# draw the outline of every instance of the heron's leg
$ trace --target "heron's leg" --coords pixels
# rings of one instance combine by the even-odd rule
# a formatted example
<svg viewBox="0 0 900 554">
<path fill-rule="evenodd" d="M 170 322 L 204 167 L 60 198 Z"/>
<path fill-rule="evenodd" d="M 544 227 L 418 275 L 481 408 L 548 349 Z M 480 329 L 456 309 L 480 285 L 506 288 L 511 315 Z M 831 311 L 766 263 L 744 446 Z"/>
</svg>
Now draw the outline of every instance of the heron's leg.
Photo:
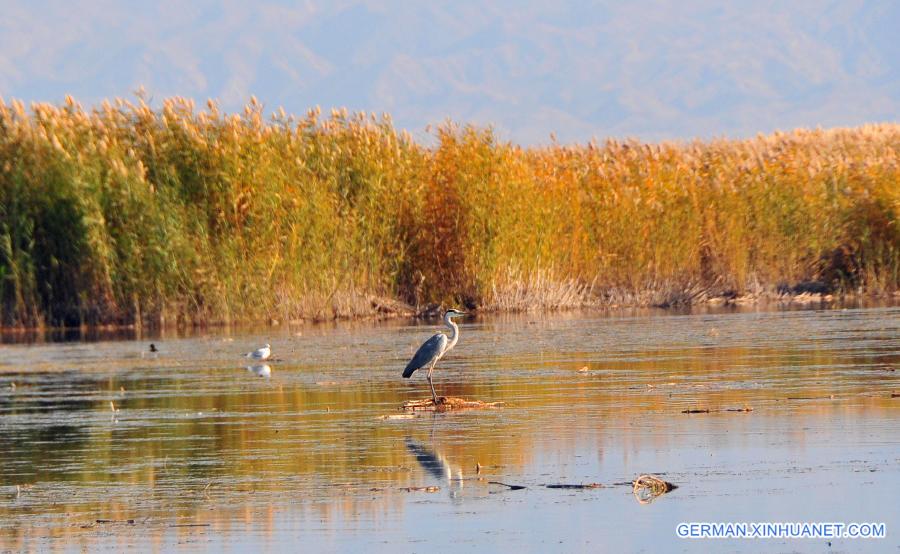
<svg viewBox="0 0 900 554">
<path fill-rule="evenodd" d="M 427 375 L 427 379 L 431 388 L 432 395 L 433 399 L 433 403 L 435 406 L 438 404 L 436 395 L 435 390 L 433 385 L 432 374 L 436 361 L 430 365 Z"/>
</svg>

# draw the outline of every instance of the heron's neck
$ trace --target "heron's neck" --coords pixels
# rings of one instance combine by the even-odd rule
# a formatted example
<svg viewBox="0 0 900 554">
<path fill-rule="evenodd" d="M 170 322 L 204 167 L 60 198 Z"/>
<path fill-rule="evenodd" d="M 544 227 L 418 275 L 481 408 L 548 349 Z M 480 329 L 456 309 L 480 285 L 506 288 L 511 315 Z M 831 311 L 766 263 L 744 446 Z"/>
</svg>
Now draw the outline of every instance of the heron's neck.
<svg viewBox="0 0 900 554">
<path fill-rule="evenodd" d="M 447 351 L 454 347 L 457 342 L 459 332 L 457 324 L 449 317 L 445 316 L 444 323 L 450 328 L 451 332 L 449 339 L 449 342 L 446 348 Z"/>
</svg>

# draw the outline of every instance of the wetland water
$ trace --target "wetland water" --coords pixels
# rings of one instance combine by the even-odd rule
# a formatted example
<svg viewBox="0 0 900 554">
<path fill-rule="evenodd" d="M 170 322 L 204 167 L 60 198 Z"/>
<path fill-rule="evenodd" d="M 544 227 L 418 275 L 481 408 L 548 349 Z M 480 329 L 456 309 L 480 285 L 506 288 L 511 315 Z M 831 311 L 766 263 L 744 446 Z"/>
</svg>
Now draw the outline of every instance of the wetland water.
<svg viewBox="0 0 900 554">
<path fill-rule="evenodd" d="M 206 337 L 0 345 L 0 550 L 118 550 L 130 546 L 158 549 L 296 550 L 437 551 L 708 551 L 896 551 L 900 542 L 900 397 L 900 314 L 900 308 L 681 315 L 652 313 L 628 317 L 603 317 L 596 314 L 525 315 L 461 321 L 461 341 L 435 371 L 438 394 L 507 403 L 503 408 L 420 415 L 411 419 L 385 419 L 405 401 L 430 396 L 422 373 L 401 380 L 402 366 L 437 326 L 390 323 L 270 329 L 250 333 L 215 331 Z M 693 521 L 764 521 L 885 522 L 887 539 L 806 539 L 690 540 L 675 537 L 676 524 Z M 625 483 L 643 473 L 656 473 L 680 487 L 644 505 Z M 240 354 L 269 342 L 280 361 L 248 368 Z M 548 489 L 547 484 L 603 483 L 606 487 L 587 490 Z M 150 341 L 159 345 L 159 354 L 144 353 Z M 512 491 L 490 480 L 528 487 Z M 688 409 L 710 409 L 711 413 L 683 414 Z"/>
</svg>

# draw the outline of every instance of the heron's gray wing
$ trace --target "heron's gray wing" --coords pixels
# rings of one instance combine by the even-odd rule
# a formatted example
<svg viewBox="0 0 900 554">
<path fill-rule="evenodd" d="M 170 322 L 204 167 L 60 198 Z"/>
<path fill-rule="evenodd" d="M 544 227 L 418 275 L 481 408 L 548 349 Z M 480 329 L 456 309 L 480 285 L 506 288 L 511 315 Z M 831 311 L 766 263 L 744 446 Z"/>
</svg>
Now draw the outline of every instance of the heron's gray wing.
<svg viewBox="0 0 900 554">
<path fill-rule="evenodd" d="M 447 337 L 442 333 L 438 333 L 426 341 L 418 350 L 406 367 L 403 373 L 403 378 L 410 378 L 414 371 L 428 364 L 438 356 L 444 349 L 448 341 Z"/>
</svg>

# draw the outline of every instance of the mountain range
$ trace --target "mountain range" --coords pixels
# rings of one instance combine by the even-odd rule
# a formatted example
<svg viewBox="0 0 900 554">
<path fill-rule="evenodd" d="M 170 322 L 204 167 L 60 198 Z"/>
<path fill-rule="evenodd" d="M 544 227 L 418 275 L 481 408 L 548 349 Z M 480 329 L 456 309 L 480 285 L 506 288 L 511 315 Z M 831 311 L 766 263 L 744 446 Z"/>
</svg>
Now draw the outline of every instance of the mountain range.
<svg viewBox="0 0 900 554">
<path fill-rule="evenodd" d="M 239 111 L 253 94 L 267 109 L 303 113 L 312 105 L 391 113 L 396 125 L 427 141 L 426 126 L 449 120 L 494 127 L 502 138 L 525 144 L 626 137 L 654 140 L 750 136 L 794 127 L 847 126 L 868 122 L 895 121 L 900 110 L 900 4 L 892 2 L 745 2 L 565 2 L 493 2 L 337 1 L 326 3 L 273 1 L 118 2 L 109 0 L 74 2 L 40 0 L 5 3 L 0 21 L 0 94 L 6 99 L 60 102 L 68 93 L 87 106 L 113 96 L 129 96 L 141 85 L 155 101 L 168 96 L 217 99 L 224 110 Z"/>
</svg>

